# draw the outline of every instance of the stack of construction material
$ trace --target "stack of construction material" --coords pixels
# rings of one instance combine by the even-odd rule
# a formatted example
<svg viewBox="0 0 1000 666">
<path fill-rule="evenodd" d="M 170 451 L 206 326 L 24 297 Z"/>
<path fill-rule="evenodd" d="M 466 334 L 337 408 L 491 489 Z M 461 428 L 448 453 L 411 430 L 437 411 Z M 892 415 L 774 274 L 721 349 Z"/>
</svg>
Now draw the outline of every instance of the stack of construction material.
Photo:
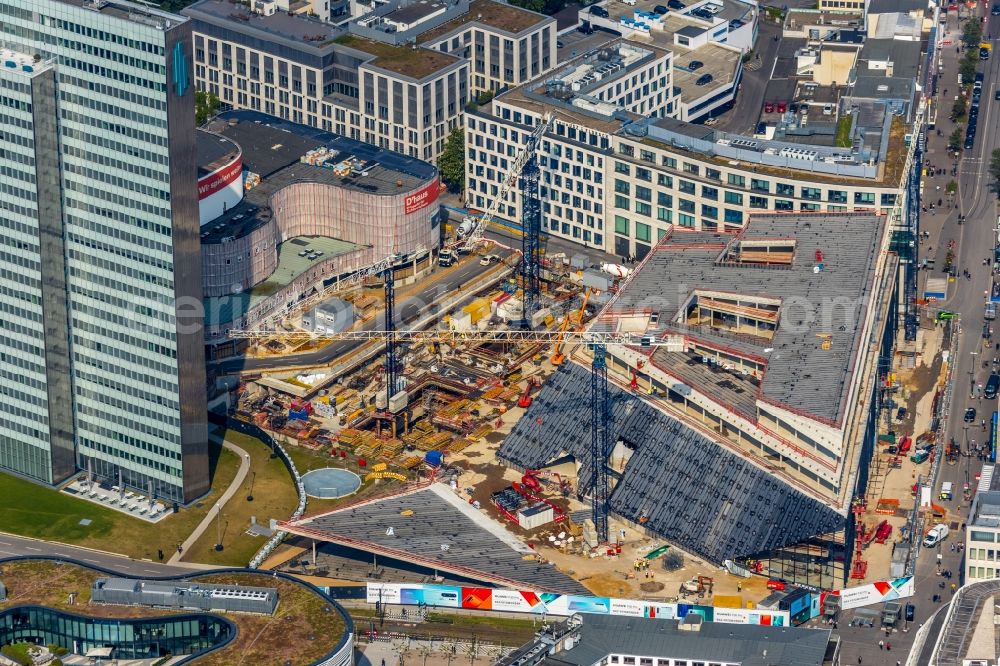
<svg viewBox="0 0 1000 666">
<path fill-rule="evenodd" d="M 417 441 L 415 445 L 418 449 L 422 451 L 439 450 L 445 448 L 452 439 L 452 435 L 448 433 L 434 433 L 425 436 Z"/>
<path fill-rule="evenodd" d="M 489 424 L 482 424 L 476 428 L 473 432 L 468 435 L 468 439 L 474 442 L 477 442 L 481 440 L 494 430 Z"/>
<path fill-rule="evenodd" d="M 423 458 L 419 456 L 408 456 L 402 461 L 401 466 L 406 469 L 410 470 L 415 468 L 422 464 Z"/>
<path fill-rule="evenodd" d="M 357 446 L 354 450 L 355 455 L 359 457 L 368 459 L 373 458 L 379 454 L 382 442 L 381 441 L 369 438 L 364 442 Z"/>
<path fill-rule="evenodd" d="M 481 396 L 481 400 L 485 403 L 495 406 L 499 405 L 503 400 L 503 396 L 506 392 L 503 386 L 498 385 L 486 390 Z"/>
<path fill-rule="evenodd" d="M 344 428 L 338 435 L 338 441 L 344 448 L 353 449 L 363 443 L 366 434 L 362 431 L 351 428 Z"/>
<path fill-rule="evenodd" d="M 393 438 L 381 441 L 381 446 L 380 455 L 386 459 L 392 459 L 399 455 L 402 452 L 404 445 L 403 441 Z"/>
<path fill-rule="evenodd" d="M 451 442 L 448 447 L 448 451 L 451 453 L 456 453 L 460 452 L 466 448 L 472 443 L 467 439 L 463 438 L 459 438 Z"/>
</svg>

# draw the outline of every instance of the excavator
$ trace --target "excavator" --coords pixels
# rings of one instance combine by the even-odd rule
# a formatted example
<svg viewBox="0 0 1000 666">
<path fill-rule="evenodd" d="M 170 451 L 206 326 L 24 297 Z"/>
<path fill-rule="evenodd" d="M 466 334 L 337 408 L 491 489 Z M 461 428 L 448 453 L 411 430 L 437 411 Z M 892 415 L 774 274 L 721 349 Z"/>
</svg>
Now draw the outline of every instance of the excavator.
<svg viewBox="0 0 1000 666">
<path fill-rule="evenodd" d="M 565 360 L 565 356 L 562 351 L 563 341 L 571 319 L 575 315 L 574 327 L 582 327 L 583 322 L 586 312 L 586 308 L 590 297 L 594 289 L 589 287 L 584 296 L 582 305 L 580 309 L 574 313 L 567 313 L 564 317 L 560 329 L 560 334 L 554 348 L 554 352 L 550 360 L 553 366 L 560 366 Z"/>
</svg>

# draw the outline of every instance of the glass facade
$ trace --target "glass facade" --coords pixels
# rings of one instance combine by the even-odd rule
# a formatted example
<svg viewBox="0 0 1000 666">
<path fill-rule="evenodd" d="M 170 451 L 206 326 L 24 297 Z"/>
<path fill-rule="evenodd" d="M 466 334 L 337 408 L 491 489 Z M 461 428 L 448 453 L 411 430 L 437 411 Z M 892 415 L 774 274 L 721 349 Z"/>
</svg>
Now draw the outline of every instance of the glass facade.
<svg viewBox="0 0 1000 666">
<path fill-rule="evenodd" d="M 0 110 L 5 115 L 3 167 L 18 165 L 0 192 L 0 245 L 14 250 L 0 256 L 0 309 L 6 330 L 0 339 L 5 368 L 23 364 L 13 381 L 3 381 L 5 410 L 0 428 L 0 466 L 51 484 L 63 480 L 78 469 L 90 469 L 101 479 L 186 503 L 209 490 L 201 291 L 201 270 L 189 22 L 184 17 L 107 2 L 93 7 L 55 0 L 6 0 L 0 4 L 0 36 L 7 47 L 52 65 L 14 87 L 12 74 L 5 74 Z"/>
<path fill-rule="evenodd" d="M 195 654 L 223 646 L 235 637 L 237 630 L 234 624 L 224 619 L 206 615 L 183 615 L 144 619 L 110 619 L 79 616 L 37 606 L 21 606 L 0 613 L 0 644 L 15 642 L 27 642 L 42 645 L 57 645 L 80 655 L 99 648 L 113 648 L 112 656 L 116 659 L 145 659 L 161 657 L 168 654 L 176 656 Z"/>
</svg>

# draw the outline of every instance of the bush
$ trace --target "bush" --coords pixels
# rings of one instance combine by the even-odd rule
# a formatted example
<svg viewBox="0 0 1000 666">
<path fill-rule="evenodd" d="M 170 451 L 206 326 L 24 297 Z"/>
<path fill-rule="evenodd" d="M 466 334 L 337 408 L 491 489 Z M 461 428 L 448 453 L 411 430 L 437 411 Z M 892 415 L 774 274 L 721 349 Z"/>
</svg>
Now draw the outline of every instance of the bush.
<svg viewBox="0 0 1000 666">
<path fill-rule="evenodd" d="M 0 650 L 0 654 L 15 662 L 24 666 L 31 666 L 32 660 L 28 652 L 29 648 L 29 644 L 25 643 L 16 643 L 3 646 Z"/>
</svg>

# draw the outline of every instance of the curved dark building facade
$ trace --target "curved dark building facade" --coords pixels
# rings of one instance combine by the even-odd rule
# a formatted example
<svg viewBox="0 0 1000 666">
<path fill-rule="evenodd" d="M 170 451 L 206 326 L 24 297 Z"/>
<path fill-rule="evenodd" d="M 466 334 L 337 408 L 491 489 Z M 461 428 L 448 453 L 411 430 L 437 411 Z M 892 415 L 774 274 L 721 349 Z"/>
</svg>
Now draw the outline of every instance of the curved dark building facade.
<svg viewBox="0 0 1000 666">
<path fill-rule="evenodd" d="M 73 614 L 40 606 L 17 606 L 0 613 L 0 644 L 26 642 L 42 645 L 61 645 L 78 654 L 86 654 L 94 649 L 111 648 L 116 659 L 155 659 L 169 654 L 174 656 L 193 655 L 209 651 L 225 645 L 237 635 L 236 625 L 224 618 L 203 614 L 174 615 L 149 618 L 100 618 Z"/>
</svg>

